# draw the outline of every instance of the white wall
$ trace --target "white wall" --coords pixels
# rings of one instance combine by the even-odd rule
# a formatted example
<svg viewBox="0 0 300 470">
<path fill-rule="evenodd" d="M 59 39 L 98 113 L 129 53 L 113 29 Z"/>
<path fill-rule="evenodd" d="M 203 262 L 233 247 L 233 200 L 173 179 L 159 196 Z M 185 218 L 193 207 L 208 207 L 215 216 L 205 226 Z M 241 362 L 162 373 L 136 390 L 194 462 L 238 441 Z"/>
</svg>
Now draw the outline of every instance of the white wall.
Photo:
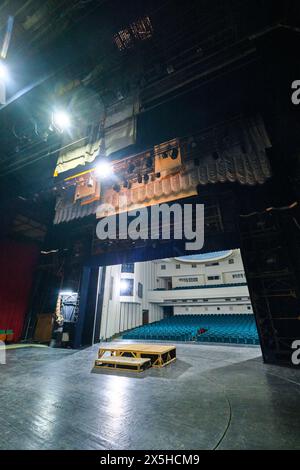
<svg viewBox="0 0 300 470">
<path fill-rule="evenodd" d="M 142 312 L 141 305 L 133 303 L 125 302 L 120 302 L 120 320 L 119 324 L 116 329 L 115 333 L 122 332 L 133 328 L 142 325 Z"/>
<path fill-rule="evenodd" d="M 106 268 L 103 301 L 101 323 L 100 334 L 100 338 L 108 338 L 114 335 L 118 330 L 118 326 L 120 322 L 120 305 L 119 298 L 116 287 L 119 283 L 120 279 L 120 269 L 116 266 L 108 266 Z M 113 280 L 113 284 L 111 289 L 111 277 Z"/>
<path fill-rule="evenodd" d="M 142 263 L 135 263 L 134 273 L 121 273 L 121 265 L 110 266 L 106 268 L 103 303 L 101 322 L 100 337 L 103 339 L 107 339 L 117 334 L 141 325 L 143 320 L 143 309 L 149 311 L 149 323 L 163 319 L 163 310 L 160 305 L 149 302 L 148 291 L 157 288 L 157 266 L 151 262 L 146 262 Z M 133 296 L 120 296 L 120 281 L 123 279 L 134 279 L 134 289 Z M 139 299 L 138 292 L 138 285 L 139 281 L 143 286 L 143 297 Z M 111 288 L 111 282 L 113 282 L 113 288 Z M 165 286 L 165 281 L 161 284 Z"/>
</svg>

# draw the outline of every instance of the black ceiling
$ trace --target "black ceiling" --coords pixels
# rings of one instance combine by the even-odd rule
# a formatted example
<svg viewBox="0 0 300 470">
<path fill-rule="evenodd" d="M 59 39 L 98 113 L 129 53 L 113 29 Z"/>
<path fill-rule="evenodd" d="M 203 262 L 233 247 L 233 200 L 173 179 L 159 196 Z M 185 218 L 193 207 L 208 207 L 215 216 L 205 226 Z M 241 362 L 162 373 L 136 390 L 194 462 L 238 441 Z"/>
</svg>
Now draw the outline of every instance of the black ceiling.
<svg viewBox="0 0 300 470">
<path fill-rule="evenodd" d="M 7 60 L 13 78 L 8 90 L 8 104 L 0 110 L 0 184 L 5 195 L 31 197 L 51 186 L 59 139 L 55 136 L 44 137 L 43 131 L 47 126 L 51 106 L 54 102 L 67 100 L 70 95 L 60 96 L 57 90 L 75 80 L 87 80 L 83 92 L 104 102 L 112 102 L 120 93 L 125 94 L 131 87 L 140 87 L 143 109 L 138 122 L 138 147 L 142 148 L 152 143 L 186 133 L 196 127 L 205 127 L 229 114 L 237 113 L 252 104 L 249 96 L 255 89 L 260 67 L 255 38 L 283 25 L 293 26 L 296 21 L 297 2 L 279 2 L 259 0 L 190 0 L 186 2 L 179 0 L 79 0 L 75 1 L 55 0 L 39 1 L 7 0 L 0 8 L 0 35 L 3 36 L 8 15 L 14 16 L 14 29 Z M 116 34 L 129 28 L 131 24 L 146 16 L 151 22 L 151 37 L 143 41 L 135 40 L 121 51 L 115 41 Z M 82 99 L 81 111 L 85 113 L 85 100 Z"/>
</svg>

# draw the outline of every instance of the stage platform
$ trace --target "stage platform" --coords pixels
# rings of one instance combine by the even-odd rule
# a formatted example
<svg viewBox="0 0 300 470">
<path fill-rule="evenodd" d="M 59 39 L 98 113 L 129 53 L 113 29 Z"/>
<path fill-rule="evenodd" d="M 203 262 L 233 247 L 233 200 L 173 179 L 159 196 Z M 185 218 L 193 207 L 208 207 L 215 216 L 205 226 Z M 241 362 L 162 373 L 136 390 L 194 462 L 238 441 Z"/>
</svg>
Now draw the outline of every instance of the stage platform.
<svg viewBox="0 0 300 470">
<path fill-rule="evenodd" d="M 160 368 L 165 366 L 176 360 L 176 347 L 172 345 L 164 345 L 136 343 L 130 344 L 118 344 L 109 346 L 101 347 L 98 353 L 98 359 L 104 360 L 104 358 L 109 357 L 123 357 L 139 359 L 142 358 L 149 359 L 151 362 L 151 367 Z M 96 366 L 97 359 L 94 365 Z"/>
<path fill-rule="evenodd" d="M 118 369 L 123 371 L 142 372 L 148 368 L 151 367 L 151 363 L 150 359 L 146 358 L 138 358 L 118 356 L 105 356 L 95 361 L 95 367 L 101 369 L 107 369 L 114 370 Z"/>
</svg>

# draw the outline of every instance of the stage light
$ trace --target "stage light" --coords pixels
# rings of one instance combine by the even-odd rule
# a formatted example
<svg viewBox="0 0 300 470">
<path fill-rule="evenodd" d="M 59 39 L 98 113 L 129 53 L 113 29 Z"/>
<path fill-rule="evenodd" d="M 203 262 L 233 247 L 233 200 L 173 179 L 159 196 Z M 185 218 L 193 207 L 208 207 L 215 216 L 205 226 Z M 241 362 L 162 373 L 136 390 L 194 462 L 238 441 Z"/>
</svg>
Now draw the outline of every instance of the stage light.
<svg viewBox="0 0 300 470">
<path fill-rule="evenodd" d="M 68 129 L 71 125 L 71 121 L 70 116 L 64 111 L 60 110 L 53 112 L 52 119 L 52 123 L 54 128 L 60 132 L 64 132 L 63 131 Z"/>
<path fill-rule="evenodd" d="M 174 148 L 171 153 L 171 157 L 173 160 L 177 159 L 178 153 L 178 149 L 176 148 Z"/>
<path fill-rule="evenodd" d="M 106 178 L 113 174 L 113 170 L 112 166 L 109 161 L 103 160 L 102 160 L 98 162 L 95 169 L 95 173 L 98 177 L 102 178 Z"/>
<path fill-rule="evenodd" d="M 151 168 L 153 165 L 153 160 L 150 156 L 146 161 L 146 166 L 147 168 Z"/>
<path fill-rule="evenodd" d="M 117 192 L 118 194 L 120 192 L 121 188 L 119 184 L 117 183 L 113 186 L 113 190 Z"/>
<path fill-rule="evenodd" d="M 131 162 L 128 166 L 128 173 L 133 173 L 134 169 L 135 169 L 135 165 L 132 163 Z"/>
<path fill-rule="evenodd" d="M 2 62 L 0 62 L 0 79 L 4 80 L 5 82 L 8 78 L 8 70 L 6 65 Z"/>
</svg>

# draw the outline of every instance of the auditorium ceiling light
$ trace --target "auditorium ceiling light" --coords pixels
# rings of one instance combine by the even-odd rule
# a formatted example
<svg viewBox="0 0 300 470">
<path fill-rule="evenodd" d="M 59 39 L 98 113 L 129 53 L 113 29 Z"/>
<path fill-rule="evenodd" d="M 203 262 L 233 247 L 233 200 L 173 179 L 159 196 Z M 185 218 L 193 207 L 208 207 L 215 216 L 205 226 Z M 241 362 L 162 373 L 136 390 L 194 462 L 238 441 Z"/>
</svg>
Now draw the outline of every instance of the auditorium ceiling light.
<svg viewBox="0 0 300 470">
<path fill-rule="evenodd" d="M 112 165 L 108 161 L 104 160 L 102 160 L 98 162 L 95 169 L 95 174 L 100 178 L 106 178 L 112 175 L 113 171 Z"/>
</svg>

